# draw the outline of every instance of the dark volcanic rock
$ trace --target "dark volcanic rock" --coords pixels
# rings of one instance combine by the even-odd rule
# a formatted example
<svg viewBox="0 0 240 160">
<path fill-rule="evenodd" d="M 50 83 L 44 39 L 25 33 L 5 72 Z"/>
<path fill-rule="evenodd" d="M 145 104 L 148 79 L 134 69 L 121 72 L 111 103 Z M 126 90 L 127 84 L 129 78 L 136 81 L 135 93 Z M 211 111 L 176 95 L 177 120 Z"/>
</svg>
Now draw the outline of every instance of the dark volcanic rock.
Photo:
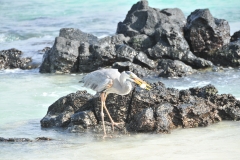
<svg viewBox="0 0 240 160">
<path fill-rule="evenodd" d="M 93 111 L 89 110 L 84 111 L 78 112 L 72 115 L 71 118 L 71 122 L 68 126 L 68 130 L 71 132 L 85 132 L 85 130 L 91 128 L 91 127 L 95 127 L 97 124 L 97 120 L 95 116 Z"/>
<path fill-rule="evenodd" d="M 28 138 L 6 138 L 0 137 L 0 142 L 32 142 L 37 141 L 35 142 L 42 141 L 47 141 L 54 140 L 52 138 L 44 137 L 38 137 L 34 139 L 36 140 L 32 140 Z"/>
<path fill-rule="evenodd" d="M 172 112 L 173 108 L 170 103 L 163 103 L 157 107 L 156 110 L 156 124 L 157 122 L 156 128 L 156 132 L 161 132 L 165 133 L 164 132 L 168 133 L 170 132 L 170 128 L 172 124 L 171 118 L 169 114 L 170 113 Z"/>
<path fill-rule="evenodd" d="M 89 126 L 96 125 L 97 123 L 97 121 L 94 114 L 91 110 L 87 110 L 89 111 L 84 111 L 78 112 L 72 115 L 71 118 L 71 122 L 75 125 L 83 125 L 86 129 Z"/>
<path fill-rule="evenodd" d="M 196 72 L 196 70 L 180 61 L 176 60 L 164 59 L 160 59 L 158 65 L 158 69 L 161 70 L 162 68 L 163 72 L 160 73 L 161 78 L 162 77 L 181 77 L 192 74 Z"/>
<path fill-rule="evenodd" d="M 64 127 L 68 125 L 71 121 L 71 116 L 76 113 L 79 112 L 87 110 L 93 110 L 93 103 L 91 100 L 92 96 L 84 91 L 78 91 L 80 92 L 70 94 L 61 98 L 51 105 L 48 109 L 48 111 L 46 115 L 41 121 L 41 126 L 44 127 L 51 127 L 55 126 L 60 127 Z"/>
<path fill-rule="evenodd" d="M 192 88 L 189 89 L 191 93 L 191 95 L 195 95 L 194 96 L 196 95 L 197 97 L 201 97 L 205 99 L 207 99 L 212 96 L 216 95 L 218 92 L 218 90 L 212 85 L 210 84 L 206 86 L 201 88 L 198 87 Z"/>
<path fill-rule="evenodd" d="M 155 126 L 154 121 L 155 123 L 154 117 L 154 113 L 152 109 L 153 108 L 147 108 L 145 109 L 144 109 L 140 112 L 135 115 L 134 116 L 130 123 L 128 127 L 130 130 L 140 132 L 144 132 L 153 131 L 153 130 Z"/>
<path fill-rule="evenodd" d="M 210 98 L 211 102 L 218 106 L 218 109 L 220 117 L 222 117 L 223 120 L 240 120 L 240 101 L 238 100 L 230 94 L 223 94 L 219 95 L 215 95 L 211 97 Z"/>
<path fill-rule="evenodd" d="M 139 65 L 144 66 L 150 69 L 155 69 L 157 65 L 156 62 L 148 58 L 146 54 L 142 52 L 139 52 L 135 58 L 139 64 Z"/>
<path fill-rule="evenodd" d="M 98 38 L 95 36 L 94 35 L 83 32 L 81 30 L 72 28 L 63 28 L 59 30 L 61 31 L 60 32 L 59 37 L 64 37 L 64 38 L 76 41 L 85 42 L 92 44 L 96 44 L 98 42 Z"/>
<path fill-rule="evenodd" d="M 98 42 L 98 38 L 90 34 L 86 33 L 83 32 L 78 29 L 70 28 L 62 28 L 60 31 L 59 37 L 56 37 L 55 42 L 53 46 L 50 50 L 46 51 L 43 57 L 43 61 L 41 66 L 40 67 L 40 72 L 43 73 L 63 73 L 82 72 L 86 72 L 94 70 L 96 70 L 99 66 L 95 64 L 96 65 L 88 64 L 94 62 L 95 58 L 97 57 L 89 53 L 89 44 L 95 44 Z M 80 46 L 81 43 L 83 43 L 86 45 L 81 45 L 81 49 Z"/>
<path fill-rule="evenodd" d="M 102 46 L 106 45 L 110 45 L 111 44 L 116 45 L 127 44 L 130 39 L 129 37 L 126 37 L 122 34 L 117 34 L 113 36 L 108 36 L 101 39 L 99 39 L 98 44 L 100 45 L 104 45 Z"/>
<path fill-rule="evenodd" d="M 31 69 L 34 67 L 31 65 L 32 59 L 29 57 L 23 58 L 22 56 L 23 52 L 19 50 L 12 48 L 14 49 L 4 50 L 0 51 L 0 70 L 5 69 L 12 69 L 16 68 L 25 69 Z"/>
<path fill-rule="evenodd" d="M 54 139 L 47 137 L 46 137 L 38 137 L 34 139 L 37 141 L 50 141 Z"/>
<path fill-rule="evenodd" d="M 78 41 L 68 39 L 61 37 L 57 37 L 55 40 L 54 46 L 44 54 L 43 59 L 42 65 L 40 67 L 40 72 L 43 73 L 67 73 L 76 72 L 77 70 L 77 59 L 79 54 L 79 50 L 80 42 Z"/>
<path fill-rule="evenodd" d="M 82 43 L 81 42 L 79 53 L 79 60 L 78 71 L 81 72 L 90 72 L 96 70 L 101 67 L 111 66 L 117 59 L 121 59 L 121 60 L 130 58 L 130 57 L 134 58 L 134 56 L 128 56 L 128 54 L 125 54 L 127 58 L 123 57 L 124 52 L 121 52 L 120 46 L 124 45 L 129 39 L 129 37 L 125 37 L 123 34 L 119 34 L 114 36 L 110 36 L 100 39 L 97 44 L 90 44 L 86 42 Z M 131 47 L 126 46 L 130 49 Z M 132 50 L 135 52 L 133 49 Z"/>
<path fill-rule="evenodd" d="M 8 139 L 1 137 L 0 138 L 0 142 L 32 142 L 32 140 L 28 138 L 6 138 Z"/>
<path fill-rule="evenodd" d="M 156 45 L 150 49 L 148 49 L 148 52 L 149 56 L 155 59 L 166 58 L 175 60 L 179 60 L 196 68 L 199 68 L 210 67 L 213 65 L 212 62 L 209 61 L 202 58 L 200 58 L 196 56 L 190 51 L 187 49 L 178 48 L 172 47 L 167 44 L 159 42 Z"/>
<path fill-rule="evenodd" d="M 121 61 L 125 62 L 123 61 L 128 61 L 133 62 L 134 59 L 137 54 L 137 52 L 132 48 L 127 45 L 121 45 L 117 48 L 116 52 L 117 56 L 117 60 Z"/>
<path fill-rule="evenodd" d="M 90 52 L 90 44 L 85 42 L 86 43 L 81 43 L 79 50 L 79 54 L 78 61 L 79 62 L 78 67 L 78 71 L 81 73 L 91 72 L 92 71 L 97 70 L 100 65 L 98 61 L 97 62 L 97 57 L 95 53 Z"/>
<path fill-rule="evenodd" d="M 210 9 L 197 9 L 189 15 L 187 19 L 187 23 L 185 29 L 185 37 L 189 43 L 192 52 L 196 55 L 204 58 L 208 58 L 208 56 L 215 52 L 220 48 L 225 45 L 229 43 L 230 39 L 230 28 L 228 23 L 226 20 L 214 18 L 211 14 L 209 10 Z"/>
<path fill-rule="evenodd" d="M 148 36 L 143 34 L 139 34 L 141 35 L 137 35 L 132 37 L 131 38 L 128 42 L 129 45 L 137 51 L 146 51 L 147 49 L 152 47 L 153 45 L 154 47 L 154 40 Z"/>
<path fill-rule="evenodd" d="M 183 28 L 186 24 L 186 20 L 182 11 L 176 8 L 172 9 L 167 9 L 161 10 L 149 7 L 148 2 L 143 0 L 135 4 L 128 13 L 124 21 L 118 23 L 118 27 L 117 32 L 125 35 L 131 37 L 128 43 L 134 48 L 139 51 L 147 52 L 149 56 L 153 59 L 168 58 L 175 60 L 179 60 L 184 62 L 194 67 L 199 68 L 209 67 L 212 66 L 212 62 L 197 57 L 193 55 L 189 48 L 188 44 L 184 37 Z"/>
<path fill-rule="evenodd" d="M 132 93 L 129 94 L 124 96 L 113 94 L 109 94 L 106 101 L 106 105 L 108 109 L 111 114 L 111 116 L 115 122 L 126 122 L 127 116 L 129 109 L 131 101 L 131 97 Z M 100 122 L 101 119 L 100 112 L 101 103 L 100 98 L 99 98 L 96 105 L 95 110 L 97 118 Z M 107 114 L 104 114 L 106 120 L 110 122 L 110 120 Z"/>
<path fill-rule="evenodd" d="M 224 46 L 220 49 L 214 54 L 209 58 L 213 63 L 222 65 L 223 66 L 229 66 L 236 67 L 240 66 L 240 40 L 232 42 L 231 42 L 227 45 Z"/>
<path fill-rule="evenodd" d="M 148 5 L 148 1 L 142 0 L 133 5 L 129 12 L 128 13 L 124 21 L 118 23 L 117 34 L 121 33 L 127 36 L 132 37 L 133 37 L 140 34 L 144 34 L 148 36 L 153 36 L 155 32 L 155 29 L 159 27 L 159 25 L 163 24 L 164 23 L 170 23 L 180 25 L 178 26 L 183 27 L 186 22 L 185 16 L 184 16 L 183 12 L 179 9 L 173 8 L 175 9 L 166 9 L 161 11 L 158 9 L 149 7 Z"/>
<path fill-rule="evenodd" d="M 179 91 L 179 90 L 172 88 L 167 88 L 160 82 L 151 84 L 152 88 L 149 92 L 138 87 L 137 87 L 129 94 L 125 96 L 110 94 L 109 95 L 106 101 L 106 105 L 114 121 L 123 123 L 115 129 L 120 133 L 133 132 L 154 132 L 169 133 L 172 129 L 180 127 L 185 128 L 190 128 L 204 126 L 224 120 L 240 120 L 240 101 L 230 95 L 223 94 L 218 96 L 217 90 L 214 86 L 210 85 L 200 88 L 197 87 Z M 100 108 L 101 104 L 99 96 L 92 97 L 85 92 L 78 92 L 75 94 L 73 93 L 61 98 L 49 107 L 48 113 L 41 121 L 42 127 L 51 127 L 55 126 L 60 127 L 68 127 L 69 132 L 85 132 L 88 130 L 97 133 L 103 133 L 102 129 L 100 113 Z M 107 114 L 105 114 L 107 133 L 111 133 L 111 125 L 110 120 Z"/>
<path fill-rule="evenodd" d="M 231 37 L 230 42 L 232 42 L 240 40 L 240 31 L 238 31 L 234 33 Z"/>
</svg>

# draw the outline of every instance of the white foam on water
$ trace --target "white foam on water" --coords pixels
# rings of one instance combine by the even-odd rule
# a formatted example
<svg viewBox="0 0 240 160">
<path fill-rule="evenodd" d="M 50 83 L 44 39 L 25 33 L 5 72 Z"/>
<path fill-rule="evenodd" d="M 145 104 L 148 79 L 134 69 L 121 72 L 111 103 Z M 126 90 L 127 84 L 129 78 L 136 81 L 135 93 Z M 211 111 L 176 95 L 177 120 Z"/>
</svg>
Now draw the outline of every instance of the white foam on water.
<svg viewBox="0 0 240 160">
<path fill-rule="evenodd" d="M 52 36 L 45 36 L 40 38 L 38 37 L 30 38 L 25 40 L 21 40 L 10 42 L 12 43 L 7 42 L 3 42 L 0 47 L 0 50 L 5 50 L 13 48 L 15 48 L 23 52 L 22 58 L 23 57 L 31 57 L 33 61 L 33 63 L 41 63 L 42 61 L 43 52 L 42 54 L 40 51 L 46 47 L 52 47 L 55 38 Z"/>
</svg>

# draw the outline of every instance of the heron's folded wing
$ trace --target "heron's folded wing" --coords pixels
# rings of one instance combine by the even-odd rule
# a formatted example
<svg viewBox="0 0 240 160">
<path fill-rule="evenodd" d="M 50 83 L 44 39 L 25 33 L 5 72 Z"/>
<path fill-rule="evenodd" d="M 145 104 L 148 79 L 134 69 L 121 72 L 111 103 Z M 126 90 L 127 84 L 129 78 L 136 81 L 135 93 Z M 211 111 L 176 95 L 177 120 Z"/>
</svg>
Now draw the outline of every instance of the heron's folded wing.
<svg viewBox="0 0 240 160">
<path fill-rule="evenodd" d="M 99 72 L 93 72 L 91 73 L 90 73 L 85 76 L 83 80 L 84 82 L 84 87 L 91 88 L 91 89 L 96 91 L 99 92 L 104 91 L 102 90 L 106 89 L 107 85 L 109 84 L 111 80 L 108 76 L 103 73 Z"/>
</svg>

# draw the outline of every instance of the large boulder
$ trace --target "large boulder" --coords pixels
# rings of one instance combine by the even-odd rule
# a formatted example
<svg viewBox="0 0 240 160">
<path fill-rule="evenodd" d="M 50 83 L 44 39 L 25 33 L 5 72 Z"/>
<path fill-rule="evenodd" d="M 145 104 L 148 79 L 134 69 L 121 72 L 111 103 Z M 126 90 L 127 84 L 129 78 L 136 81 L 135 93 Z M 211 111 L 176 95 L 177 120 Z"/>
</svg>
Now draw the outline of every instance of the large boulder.
<svg viewBox="0 0 240 160">
<path fill-rule="evenodd" d="M 81 68 L 79 69 L 80 66 L 88 64 L 85 59 L 89 57 L 86 46 L 82 46 L 81 51 L 79 54 L 79 52 L 81 43 L 94 44 L 98 43 L 98 38 L 95 36 L 91 34 L 85 33 L 78 29 L 70 28 L 62 28 L 60 31 L 59 37 L 56 37 L 53 47 L 49 50 L 47 50 L 43 56 L 43 61 L 40 67 L 40 72 L 43 73 L 69 73 L 82 71 L 84 72 L 85 70 Z M 89 59 L 93 60 L 91 55 Z M 79 61 L 83 63 L 79 64 Z M 79 56 L 81 53 L 80 57 Z M 95 69 L 97 68 L 92 68 Z"/>
<path fill-rule="evenodd" d="M 185 29 L 185 37 L 188 42 L 190 46 L 191 50 L 194 54 L 203 58 L 208 58 L 208 56 L 214 53 L 223 46 L 229 43 L 230 39 L 230 29 L 229 25 L 227 21 L 223 19 L 218 19 L 213 17 L 209 10 L 210 9 L 197 9 L 189 15 L 187 19 L 187 23 Z"/>
<path fill-rule="evenodd" d="M 4 50 L 0 51 L 0 70 L 5 69 L 13 69 L 17 68 L 24 69 L 31 69 L 35 67 L 31 64 L 32 60 L 30 57 L 23 58 L 22 56 L 23 52 L 19 50 L 12 48 L 14 49 Z"/>
<path fill-rule="evenodd" d="M 43 73 L 67 73 L 76 72 L 77 70 L 77 59 L 79 54 L 79 50 L 80 42 L 78 41 L 68 39 L 61 37 L 56 37 L 55 42 L 53 46 L 50 50 L 46 51 L 43 57 L 43 61 L 41 66 L 40 67 L 40 72 Z"/>
<path fill-rule="evenodd" d="M 118 24 L 117 33 L 121 33 L 127 36 L 132 37 L 136 36 L 137 35 L 144 34 L 151 37 L 154 37 L 155 31 L 155 29 L 159 27 L 162 24 L 166 23 L 177 24 L 180 28 L 183 27 L 186 22 L 185 16 L 181 10 L 176 8 L 172 9 L 165 9 L 161 11 L 161 10 L 154 8 L 149 7 L 148 5 L 148 1 L 144 0 L 141 0 L 132 6 L 132 7 L 126 16 L 125 20 L 123 22 L 119 22 Z"/>
</svg>

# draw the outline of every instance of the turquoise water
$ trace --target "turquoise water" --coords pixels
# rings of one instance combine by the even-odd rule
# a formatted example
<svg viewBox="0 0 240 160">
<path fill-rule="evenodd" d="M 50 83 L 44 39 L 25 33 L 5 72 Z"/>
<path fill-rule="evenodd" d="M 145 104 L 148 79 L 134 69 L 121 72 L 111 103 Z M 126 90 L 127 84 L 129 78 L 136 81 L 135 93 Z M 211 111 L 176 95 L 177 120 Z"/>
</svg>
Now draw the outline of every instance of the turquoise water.
<svg viewBox="0 0 240 160">
<path fill-rule="evenodd" d="M 169 135 L 151 135 L 145 134 L 126 136 L 117 139 L 103 140 L 95 139 L 93 135 L 77 134 L 72 134 L 52 129 L 42 129 L 39 122 L 45 115 L 49 106 L 59 98 L 73 92 L 86 89 L 77 82 L 84 76 L 80 74 L 57 75 L 53 74 L 39 74 L 38 69 L 26 71 L 16 69 L 10 70 L 0 71 L 0 137 L 10 138 L 11 137 L 23 137 L 33 139 L 40 136 L 52 137 L 56 141 L 33 143 L 0 143 L 0 160 L 16 159 L 90 159 L 159 159 L 159 157 L 169 159 L 237 159 L 240 152 L 238 149 L 240 142 L 240 123 L 227 121 L 216 124 L 206 128 L 186 129 L 179 129 L 174 131 Z M 24 51 L 24 56 L 31 56 L 35 62 L 41 62 L 43 56 L 37 51 L 47 47 L 51 47 L 61 28 L 66 27 L 78 28 L 85 32 L 91 33 L 99 37 L 102 37 L 114 34 L 116 30 L 118 21 L 123 21 L 128 11 L 136 1 L 130 0 L 113 1 L 107 0 L 103 1 L 91 0 L 86 1 L 80 0 L 62 0 L 58 1 L 54 0 L 43 1 L 33 0 L 29 1 L 5 0 L 0 0 L 0 50 L 14 48 Z M 226 19 L 230 23 L 231 29 L 231 34 L 240 29 L 240 2 L 236 0 L 232 1 L 205 0 L 197 1 L 184 0 L 180 1 L 174 0 L 150 0 L 149 5 L 156 8 L 173 8 L 177 7 L 183 10 L 186 17 L 193 11 L 198 8 L 209 8 L 214 17 Z M 238 69 L 226 69 L 222 72 L 208 72 L 177 79 L 152 79 L 153 82 L 159 80 L 165 83 L 167 87 L 175 87 L 179 89 L 185 89 L 191 87 L 201 87 L 211 83 L 216 86 L 220 93 L 229 93 L 240 99 L 240 70 Z M 87 91 L 94 94 L 91 90 Z"/>
</svg>

